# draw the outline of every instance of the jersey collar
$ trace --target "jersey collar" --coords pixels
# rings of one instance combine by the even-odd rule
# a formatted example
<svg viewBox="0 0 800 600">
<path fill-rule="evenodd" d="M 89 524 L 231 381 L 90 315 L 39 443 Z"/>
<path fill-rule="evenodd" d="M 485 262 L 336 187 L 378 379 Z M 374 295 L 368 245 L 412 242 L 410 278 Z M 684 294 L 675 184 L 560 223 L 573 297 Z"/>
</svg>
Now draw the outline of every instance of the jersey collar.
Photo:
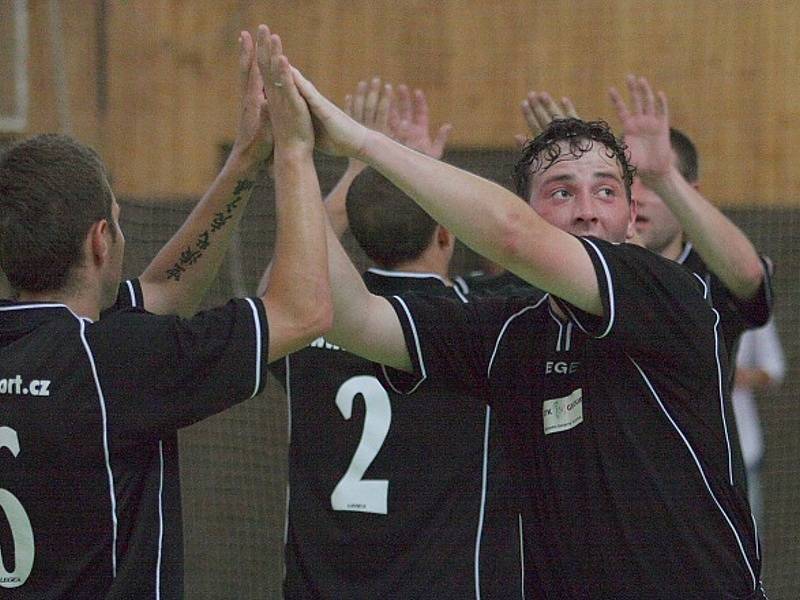
<svg viewBox="0 0 800 600">
<path fill-rule="evenodd" d="M 685 244 L 681 253 L 674 261 L 680 264 L 684 264 L 684 263 L 693 249 L 693 245 L 689 240 Z"/>
<path fill-rule="evenodd" d="M 414 272 L 387 270 L 376 268 L 367 268 L 367 272 L 384 277 L 391 277 L 406 278 L 421 279 L 432 278 L 440 281 L 443 285 L 448 286 L 448 285 L 444 278 L 439 275 L 434 273 Z"/>
</svg>

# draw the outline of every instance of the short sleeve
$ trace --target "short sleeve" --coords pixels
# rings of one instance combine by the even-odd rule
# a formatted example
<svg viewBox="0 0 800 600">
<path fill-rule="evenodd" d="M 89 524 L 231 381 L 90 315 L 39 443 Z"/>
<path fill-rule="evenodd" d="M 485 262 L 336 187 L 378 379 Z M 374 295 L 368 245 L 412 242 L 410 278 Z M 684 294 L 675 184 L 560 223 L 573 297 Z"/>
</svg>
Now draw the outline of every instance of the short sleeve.
<svg viewBox="0 0 800 600">
<path fill-rule="evenodd" d="M 481 395 L 487 391 L 488 368 L 491 356 L 492 342 L 497 336 L 505 306 L 511 300 L 504 298 L 473 298 L 466 304 L 454 299 L 420 294 L 387 297 L 396 312 L 401 323 L 414 370 L 411 374 L 381 367 L 381 374 L 388 385 L 398 393 L 412 393 L 425 381 L 429 380 L 475 395 Z"/>
<path fill-rule="evenodd" d="M 87 327 L 87 338 L 96 369 L 98 386 L 106 403 L 111 431 L 123 436 L 170 431 L 191 424 L 256 395 L 262 390 L 265 381 L 268 344 L 268 325 L 263 303 L 257 299 L 244 298 L 230 301 L 224 306 L 199 313 L 190 319 L 152 314 L 140 309 L 118 311 Z"/>
<path fill-rule="evenodd" d="M 289 358 L 289 354 L 270 363 L 269 362 L 268 369 L 285 390 L 287 387 L 287 370 Z"/>
<path fill-rule="evenodd" d="M 595 270 L 604 311 L 603 317 L 588 314 L 560 299 L 556 300 L 566 311 L 578 327 L 594 338 L 613 340 L 622 345 L 631 357 L 663 362 L 667 364 L 690 360 L 692 356 L 708 356 L 709 345 L 717 345 L 719 317 L 709 304 L 708 291 L 702 280 L 678 264 L 633 244 L 614 244 L 593 238 L 579 238 L 591 259 Z"/>
<path fill-rule="evenodd" d="M 740 299 L 733 295 L 718 278 L 708 272 L 705 280 L 710 290 L 712 304 L 720 314 L 724 336 L 729 349 L 733 348 L 740 335 L 747 330 L 763 326 L 768 322 L 773 310 L 772 277 L 773 270 L 772 263 L 766 256 L 761 258 L 764 271 L 764 275 L 761 285 L 753 298 L 745 300 Z"/>
<path fill-rule="evenodd" d="M 139 279 L 125 280 L 120 284 L 115 302 L 112 306 L 102 311 L 101 318 L 104 318 L 115 312 L 131 308 L 144 308 L 144 302 L 143 293 Z"/>
</svg>

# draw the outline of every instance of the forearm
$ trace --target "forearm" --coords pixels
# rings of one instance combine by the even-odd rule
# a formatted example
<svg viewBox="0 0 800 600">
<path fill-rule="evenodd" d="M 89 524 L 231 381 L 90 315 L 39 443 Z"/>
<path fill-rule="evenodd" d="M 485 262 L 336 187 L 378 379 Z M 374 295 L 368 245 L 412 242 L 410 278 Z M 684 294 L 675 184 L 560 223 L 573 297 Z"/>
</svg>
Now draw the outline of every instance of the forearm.
<svg viewBox="0 0 800 600">
<path fill-rule="evenodd" d="M 735 296 L 741 299 L 751 299 L 757 292 L 763 280 L 764 273 L 761 261 L 752 243 L 742 231 L 683 178 L 674 167 L 668 174 L 653 181 L 644 180 L 664 201 L 679 221 L 687 237 L 692 243 L 709 268 Z"/>
<path fill-rule="evenodd" d="M 208 288 L 214 279 L 227 250 L 231 236 L 238 226 L 251 195 L 257 172 L 257 162 L 233 154 L 206 193 L 192 211 L 187 220 L 159 252 L 140 277 L 143 289 L 145 306 L 149 311 L 160 314 L 176 314 L 187 316 L 194 314 Z"/>
<path fill-rule="evenodd" d="M 348 226 L 346 210 L 346 196 L 352 182 L 364 168 L 354 169 L 349 165 L 345 172 L 323 201 L 327 217 L 326 231 L 332 230 L 337 239 L 341 239 Z M 260 296 L 265 293 L 269 281 L 272 268 L 271 262 L 262 273 L 256 293 Z M 354 161 L 361 165 L 359 161 Z"/>
<path fill-rule="evenodd" d="M 370 292 L 329 224 L 327 228 L 328 255 L 334 311 L 333 325 L 326 337 L 331 341 L 353 353 L 369 360 L 395 368 L 408 371 L 412 369 L 411 362 L 399 322 L 396 315 L 386 299 L 374 295 Z"/>
<path fill-rule="evenodd" d="M 337 238 L 340 239 L 348 228 L 349 224 L 346 209 L 346 200 L 348 192 L 352 183 L 358 175 L 362 172 L 365 165 L 359 161 L 350 161 L 350 163 L 342 176 L 326 197 L 324 201 L 325 207 L 331 227 Z"/>
<path fill-rule="evenodd" d="M 274 358 L 301 348 L 320 335 L 329 327 L 332 312 L 327 267 L 327 257 L 325 233 L 325 219 L 320 190 L 311 152 L 305 149 L 289 148 L 285 151 L 276 146 L 275 159 L 275 196 L 277 224 L 274 255 L 263 296 L 270 323 L 270 356 Z"/>
<path fill-rule="evenodd" d="M 536 217 L 521 199 L 500 186 L 473 174 L 409 149 L 381 134 L 370 132 L 367 137 L 360 158 L 378 170 L 413 199 L 438 222 L 452 231 L 462 241 L 478 253 L 501 264 L 507 260 L 505 242 L 515 231 L 510 227 L 520 218 Z"/>
<path fill-rule="evenodd" d="M 408 149 L 379 134 L 372 132 L 366 138 L 360 158 L 375 168 L 411 197 L 436 221 L 454 233 L 456 237 L 479 254 L 509 270 L 540 289 L 550 292 L 593 314 L 603 314 L 596 279 L 591 262 L 582 245 L 576 238 L 548 223 L 520 198 L 499 185 L 460 169 Z"/>
</svg>

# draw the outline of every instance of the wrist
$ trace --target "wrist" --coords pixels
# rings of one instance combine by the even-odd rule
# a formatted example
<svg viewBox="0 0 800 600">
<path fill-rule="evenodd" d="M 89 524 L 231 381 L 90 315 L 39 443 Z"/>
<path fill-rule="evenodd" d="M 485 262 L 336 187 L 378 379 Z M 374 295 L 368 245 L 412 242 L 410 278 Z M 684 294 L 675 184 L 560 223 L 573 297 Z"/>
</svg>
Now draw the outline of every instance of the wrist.
<svg viewBox="0 0 800 600">
<path fill-rule="evenodd" d="M 387 136 L 375 130 L 364 127 L 364 134 L 362 138 L 361 143 L 354 154 L 350 158 L 353 160 L 359 161 L 367 165 L 371 164 L 370 158 L 375 156 L 383 139 L 389 139 Z"/>
<path fill-rule="evenodd" d="M 643 183 L 649 188 L 662 196 L 666 195 L 686 181 L 674 165 L 670 165 L 666 170 L 652 171 L 642 171 L 639 175 Z"/>
<path fill-rule="evenodd" d="M 350 158 L 348 161 L 347 167 L 342 177 L 352 180 L 356 178 L 367 166 L 364 162 L 354 158 Z"/>
<path fill-rule="evenodd" d="M 259 163 L 259 157 L 257 153 L 249 152 L 242 148 L 234 145 L 224 165 L 225 170 L 241 175 L 253 174 L 257 171 Z"/>
<path fill-rule="evenodd" d="M 275 145 L 273 160 L 276 163 L 303 161 L 313 158 L 313 154 L 314 146 L 300 141 L 286 141 Z"/>
</svg>

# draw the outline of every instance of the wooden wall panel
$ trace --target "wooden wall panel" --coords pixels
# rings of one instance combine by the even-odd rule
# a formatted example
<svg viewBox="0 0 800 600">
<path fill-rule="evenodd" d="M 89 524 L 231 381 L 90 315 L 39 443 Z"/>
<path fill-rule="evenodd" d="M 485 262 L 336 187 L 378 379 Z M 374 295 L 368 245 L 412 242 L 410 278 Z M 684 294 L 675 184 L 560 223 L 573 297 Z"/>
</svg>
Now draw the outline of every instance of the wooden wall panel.
<svg viewBox="0 0 800 600">
<path fill-rule="evenodd" d="M 422 87 L 428 93 L 434 122 L 453 122 L 453 146 L 502 148 L 513 144 L 512 134 L 525 131 L 517 106 L 529 88 L 572 97 L 582 115 L 617 122 L 607 99 L 608 85 L 623 85 L 627 72 L 643 73 L 668 94 L 673 123 L 694 137 L 701 152 L 703 184 L 707 194 L 725 204 L 800 204 L 800 165 L 788 146 L 800 133 L 800 78 L 796 77 L 800 48 L 800 3 L 787 1 L 707 0 L 495 0 L 390 1 L 386 0 L 96 0 L 66 0 L 62 3 L 67 33 L 73 132 L 101 149 L 111 167 L 119 195 L 146 197 L 200 195 L 218 168 L 219 145 L 234 137 L 238 99 L 236 60 L 238 31 L 264 21 L 282 35 L 288 56 L 329 96 L 340 101 L 359 79 L 379 73 L 387 79 Z M 47 2 L 31 0 L 32 132 L 56 129 L 47 29 Z M 107 16 L 108 111 L 98 115 L 96 92 L 97 16 L 103 1 Z"/>
</svg>

